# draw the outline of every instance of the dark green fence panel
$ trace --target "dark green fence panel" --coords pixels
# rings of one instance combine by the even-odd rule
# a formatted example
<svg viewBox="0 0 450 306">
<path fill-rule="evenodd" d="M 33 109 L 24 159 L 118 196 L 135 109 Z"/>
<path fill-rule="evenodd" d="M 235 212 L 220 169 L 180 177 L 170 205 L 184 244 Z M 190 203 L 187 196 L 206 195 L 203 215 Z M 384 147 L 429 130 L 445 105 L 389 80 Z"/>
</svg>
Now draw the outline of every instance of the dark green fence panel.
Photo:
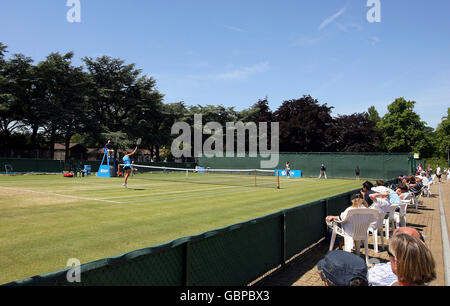
<svg viewBox="0 0 450 306">
<path fill-rule="evenodd" d="M 325 218 L 325 201 L 318 201 L 307 204 L 305 204 L 297 208 L 286 211 L 286 259 L 288 259 L 307 247 L 316 242 L 326 235 Z"/>
<path fill-rule="evenodd" d="M 245 285 L 281 263 L 283 259 L 281 251 L 282 247 L 282 214 L 278 213 L 229 227 L 203 235 L 201 239 L 194 239 L 189 243 L 188 252 L 188 285 L 199 286 L 208 286 Z"/>
<path fill-rule="evenodd" d="M 12 170 L 7 171 L 14 173 L 61 173 L 64 171 L 79 171 L 84 168 L 85 165 L 91 165 L 91 172 L 97 172 L 102 161 L 90 161 L 70 160 L 64 161 L 65 160 L 24 159 L 12 159 L 0 159 L 0 173 L 6 173 L 5 165 L 12 165 Z M 195 163 L 174 163 L 166 162 L 168 163 L 160 162 L 139 162 L 138 165 L 143 165 L 165 167 L 173 167 L 194 169 L 196 165 Z"/>
<path fill-rule="evenodd" d="M 385 176 L 384 175 L 383 179 L 390 179 L 396 177 L 400 174 L 411 174 L 415 173 L 415 168 L 414 166 L 415 162 L 412 155 L 408 156 L 396 155 L 385 155 L 383 164 Z M 405 171 L 401 171 L 401 169 L 405 169 Z"/>
<path fill-rule="evenodd" d="M 5 165 L 12 165 L 12 173 L 27 173 L 31 172 L 48 173 L 55 173 L 62 172 L 64 168 L 64 161 L 52 160 L 25 159 L 0 159 L 0 173 L 6 173 Z"/>
<path fill-rule="evenodd" d="M 176 247 L 158 251 L 151 248 L 143 250 L 143 255 L 133 252 L 121 258 L 116 262 L 107 263 L 99 268 L 82 273 L 82 285 L 85 286 L 103 284 L 101 285 L 120 286 L 137 286 L 141 285 L 148 286 L 159 286 L 184 285 L 184 277 L 183 272 L 185 247 L 182 245 Z"/>
<path fill-rule="evenodd" d="M 336 216 L 338 215 L 351 205 L 351 196 L 356 193 L 359 193 L 360 189 L 356 189 L 356 190 L 351 191 L 338 195 L 331 197 L 327 199 L 327 215 L 331 215 Z"/>
<path fill-rule="evenodd" d="M 13 286 L 96 286 L 96 285 L 109 286 L 181 286 L 185 284 L 186 277 L 185 270 L 186 246 L 185 239 L 178 239 L 173 242 L 127 253 L 119 256 L 103 259 L 81 265 L 81 283 L 71 283 L 67 281 L 67 275 L 68 269 L 30 278 L 20 281 L 11 283 L 6 285 Z"/>
</svg>

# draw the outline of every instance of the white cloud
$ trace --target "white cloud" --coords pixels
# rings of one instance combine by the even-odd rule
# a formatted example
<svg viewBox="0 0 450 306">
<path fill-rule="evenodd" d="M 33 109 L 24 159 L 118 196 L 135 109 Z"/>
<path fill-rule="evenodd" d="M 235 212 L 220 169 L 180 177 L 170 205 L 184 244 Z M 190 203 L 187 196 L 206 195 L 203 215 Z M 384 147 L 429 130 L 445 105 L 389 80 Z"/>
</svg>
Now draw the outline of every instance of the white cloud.
<svg viewBox="0 0 450 306">
<path fill-rule="evenodd" d="M 250 76 L 258 73 L 262 73 L 266 72 L 269 68 L 269 62 L 261 62 L 248 67 L 244 67 L 237 69 L 233 71 L 214 74 L 194 75 L 190 75 L 189 78 L 200 79 L 206 79 L 227 80 L 240 80 L 249 78 Z"/>
<path fill-rule="evenodd" d="M 236 27 L 227 25 L 223 25 L 223 27 L 229 30 L 236 32 L 246 33 L 247 31 L 241 28 Z"/>
<path fill-rule="evenodd" d="M 320 25 L 318 29 L 319 31 L 322 30 L 335 20 L 344 13 L 346 9 L 344 7 L 336 13 L 330 17 L 324 20 Z"/>
<path fill-rule="evenodd" d="M 315 37 L 303 35 L 299 37 L 294 39 L 293 44 L 293 46 L 298 46 L 302 47 L 313 46 L 318 44 L 322 41 L 322 37 Z"/>
<path fill-rule="evenodd" d="M 372 45 L 375 45 L 381 41 L 381 39 L 377 36 L 372 36 L 374 37 L 370 37 L 370 40 Z"/>
</svg>

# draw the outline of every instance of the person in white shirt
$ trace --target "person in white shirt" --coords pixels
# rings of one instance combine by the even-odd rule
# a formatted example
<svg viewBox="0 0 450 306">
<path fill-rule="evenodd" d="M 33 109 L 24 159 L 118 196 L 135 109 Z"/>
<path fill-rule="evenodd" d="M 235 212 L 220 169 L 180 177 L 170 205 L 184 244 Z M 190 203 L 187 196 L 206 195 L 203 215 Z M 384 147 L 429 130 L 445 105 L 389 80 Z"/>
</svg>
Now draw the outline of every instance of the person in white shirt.
<svg viewBox="0 0 450 306">
<path fill-rule="evenodd" d="M 372 193 L 370 196 L 374 203 L 374 204 L 370 206 L 370 208 L 375 209 L 376 209 L 381 212 L 385 212 L 385 213 L 389 212 L 390 203 L 388 199 L 389 193 L 388 189 L 387 191 Z"/>
<path fill-rule="evenodd" d="M 373 201 L 373 203 L 369 208 L 378 210 L 381 213 L 389 213 L 391 204 L 389 200 L 389 196 L 390 192 L 388 191 L 383 191 L 385 192 L 381 192 L 373 193 L 369 195 L 370 197 Z M 378 217 L 377 220 L 371 223 L 370 227 L 374 228 L 377 226 L 378 222 Z"/>
<path fill-rule="evenodd" d="M 334 223 L 333 221 L 344 221 L 349 211 L 353 209 L 364 208 L 368 208 L 368 206 L 367 202 L 363 199 L 361 194 L 357 193 L 358 194 L 354 194 L 351 198 L 351 201 L 352 205 L 350 206 L 341 213 L 340 216 L 327 216 L 325 220 L 329 228 L 333 228 Z M 342 228 L 346 234 L 352 235 L 353 233 L 353 225 L 349 222 L 342 224 Z M 340 246 L 342 246 L 344 241 L 340 241 Z"/>
<path fill-rule="evenodd" d="M 420 177 L 422 180 L 422 182 L 424 186 L 428 184 L 429 180 L 426 176 L 422 176 Z"/>
<path fill-rule="evenodd" d="M 436 171 L 436 177 L 437 177 L 439 182 L 440 182 L 441 176 L 441 169 L 439 165 L 440 164 L 437 164 Z"/>
</svg>

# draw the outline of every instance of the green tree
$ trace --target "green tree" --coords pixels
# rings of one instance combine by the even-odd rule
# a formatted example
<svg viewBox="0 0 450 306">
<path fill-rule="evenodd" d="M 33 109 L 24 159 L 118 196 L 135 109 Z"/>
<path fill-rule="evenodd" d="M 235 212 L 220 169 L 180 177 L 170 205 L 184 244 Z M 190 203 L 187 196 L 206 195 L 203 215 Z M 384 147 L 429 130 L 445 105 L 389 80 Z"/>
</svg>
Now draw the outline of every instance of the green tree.
<svg viewBox="0 0 450 306">
<path fill-rule="evenodd" d="M 7 52 L 6 50 L 7 48 L 6 44 L 5 46 L 1 41 L 0 43 L 0 61 L 4 60 L 4 57 Z"/>
<path fill-rule="evenodd" d="M 90 110 L 94 115 L 95 120 L 99 125 L 112 132 L 121 131 L 124 127 L 124 122 L 135 108 L 135 104 L 139 97 L 136 87 L 139 75 L 142 71 L 135 68 L 135 64 L 130 64 L 126 65 L 124 60 L 108 57 L 110 56 L 104 56 L 94 59 L 87 57 L 83 58 L 91 79 L 91 87 L 92 91 L 89 98 Z M 99 140 L 103 142 L 104 138 Z"/>
<path fill-rule="evenodd" d="M 157 125 L 161 117 L 162 101 L 163 95 L 156 90 L 156 82 L 153 78 L 141 75 L 141 70 L 135 68 L 135 64 L 126 64 L 124 60 L 103 56 L 95 59 L 88 57 L 83 58 L 91 80 L 89 100 L 89 112 L 92 116 L 92 122 L 96 122 L 96 128 L 92 130 L 91 136 L 98 145 L 103 145 L 107 135 L 121 135 L 125 133 L 132 143 L 138 138 L 143 138 L 142 147 L 160 146 L 161 141 L 159 137 Z M 124 145 L 116 142 L 112 145 L 118 148 Z M 118 141 L 127 142 L 119 136 Z"/>
<path fill-rule="evenodd" d="M 28 73 L 30 69 L 32 60 L 20 54 L 16 54 L 11 58 L 7 60 L 4 60 L 3 55 L 5 51 L 4 47 L 0 46 L 1 53 L 0 62 L 0 132 L 2 136 L 3 143 L 2 148 L 8 150 L 10 139 L 15 130 L 20 127 L 22 123 L 20 121 L 22 112 L 21 109 L 22 105 L 21 104 L 27 95 L 27 91 L 30 87 L 28 78 Z"/>
<path fill-rule="evenodd" d="M 382 131 L 384 135 L 383 144 L 384 149 L 389 152 L 416 152 L 420 153 L 421 157 L 429 157 L 433 154 L 432 137 L 430 129 L 426 127 L 426 122 L 421 121 L 420 116 L 414 111 L 415 101 L 408 101 L 403 98 L 398 98 L 388 106 L 388 113 L 385 114 L 377 124 L 377 128 Z"/>
<path fill-rule="evenodd" d="M 165 115 L 163 105 L 163 96 L 156 88 L 156 81 L 151 77 L 144 76 L 139 78 L 133 88 L 132 98 L 134 102 L 132 110 L 124 121 L 127 132 L 132 139 L 142 138 L 142 142 L 141 147 L 146 147 L 151 149 L 152 152 L 154 147 L 156 150 L 156 156 L 159 161 L 159 150 L 160 146 L 164 145 L 166 141 L 165 132 L 162 128 L 164 125 Z"/>
<path fill-rule="evenodd" d="M 47 126 L 50 133 L 50 148 L 52 156 L 54 151 L 54 144 L 58 135 L 60 134 L 65 143 L 66 153 L 66 159 L 69 159 L 69 148 L 70 140 L 74 134 L 88 130 L 92 125 L 87 108 L 87 99 L 89 79 L 86 73 L 84 73 L 82 67 L 75 67 L 72 65 L 73 51 L 63 55 L 56 53 L 51 53 L 46 59 L 37 65 L 39 78 L 40 82 L 39 85 L 45 93 L 45 104 L 47 108 Z"/>
<path fill-rule="evenodd" d="M 222 105 L 214 106 L 216 105 L 206 105 L 204 106 L 198 105 L 194 106 L 191 106 L 188 108 L 191 115 L 190 121 L 193 123 L 193 118 L 194 114 L 201 114 L 203 123 L 204 124 L 208 122 L 216 122 L 220 123 L 224 128 L 227 122 L 233 122 L 237 121 L 238 113 L 234 109 L 234 107 L 226 107 Z"/>
<path fill-rule="evenodd" d="M 262 122 L 268 122 L 268 123 L 272 122 L 273 116 L 273 114 L 268 104 L 269 103 L 267 97 L 265 99 L 261 99 L 250 107 L 251 108 L 245 109 L 238 114 L 239 120 L 243 121 L 244 122 L 253 122 L 257 123 Z"/>
<path fill-rule="evenodd" d="M 45 89 L 39 85 L 43 84 L 39 81 L 37 67 L 33 65 L 33 61 L 30 57 L 26 57 L 21 54 L 15 54 L 11 60 L 11 63 L 14 67 L 14 75 L 9 75 L 10 83 L 10 88 L 13 92 L 18 104 L 20 105 L 19 110 L 20 120 L 26 129 L 31 129 L 31 134 L 30 141 L 31 149 L 38 149 L 39 146 L 37 138 L 39 129 L 44 126 L 49 113 L 48 105 L 45 104 Z"/>
<path fill-rule="evenodd" d="M 442 121 L 438 126 L 435 133 L 435 141 L 436 153 L 437 157 L 444 157 L 448 159 L 449 155 L 450 145 L 450 108 L 447 108 L 447 115 L 442 118 Z"/>
<path fill-rule="evenodd" d="M 376 106 L 370 106 L 367 112 L 366 111 L 366 116 L 368 120 L 373 121 L 376 125 L 380 120 L 381 119 L 378 112 L 375 107 Z"/>
</svg>

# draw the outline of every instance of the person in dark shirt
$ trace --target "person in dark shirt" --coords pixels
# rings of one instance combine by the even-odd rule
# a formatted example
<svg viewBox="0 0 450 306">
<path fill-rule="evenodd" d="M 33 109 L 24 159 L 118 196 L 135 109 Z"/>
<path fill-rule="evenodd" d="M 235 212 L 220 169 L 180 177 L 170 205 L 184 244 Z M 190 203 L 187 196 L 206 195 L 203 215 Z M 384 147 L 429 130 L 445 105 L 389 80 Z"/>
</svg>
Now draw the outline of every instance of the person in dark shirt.
<svg viewBox="0 0 450 306">
<path fill-rule="evenodd" d="M 363 183 L 362 188 L 360 192 L 362 195 L 364 199 L 369 205 L 369 206 L 373 204 L 373 200 L 370 198 L 370 194 L 376 193 L 370 189 L 372 189 L 372 187 L 374 187 L 372 183 L 368 181 L 367 181 Z"/>
<path fill-rule="evenodd" d="M 418 178 L 417 179 L 413 176 L 410 176 L 409 179 L 409 188 L 411 192 L 412 192 L 417 196 L 418 196 L 423 186 L 422 181 L 422 179 Z"/>
<path fill-rule="evenodd" d="M 114 151 L 111 144 L 111 140 L 108 140 L 105 146 L 105 149 L 107 153 L 109 158 L 112 158 L 114 155 Z"/>
<path fill-rule="evenodd" d="M 327 179 L 326 170 L 326 168 L 323 163 L 321 165 L 319 179 L 322 177 L 322 174 L 326 180 Z"/>
</svg>

